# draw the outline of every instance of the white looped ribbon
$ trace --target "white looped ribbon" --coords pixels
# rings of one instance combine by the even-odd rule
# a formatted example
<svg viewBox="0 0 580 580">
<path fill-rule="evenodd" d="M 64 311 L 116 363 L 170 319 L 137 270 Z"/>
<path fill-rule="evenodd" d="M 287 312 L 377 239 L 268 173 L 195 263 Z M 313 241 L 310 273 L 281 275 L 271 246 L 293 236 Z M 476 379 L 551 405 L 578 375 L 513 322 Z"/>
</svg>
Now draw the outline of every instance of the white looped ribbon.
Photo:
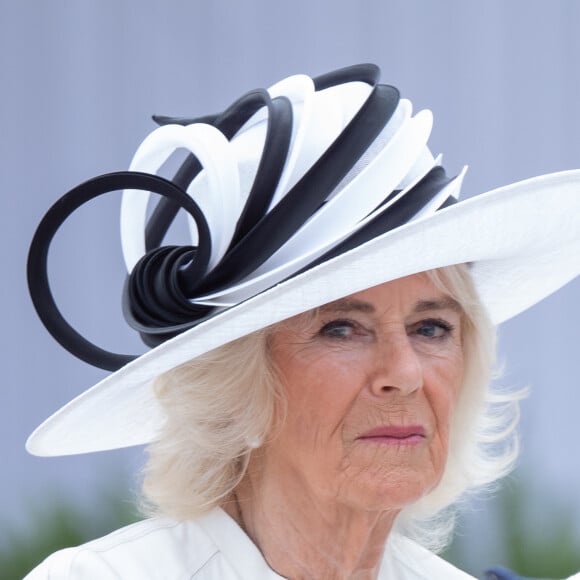
<svg viewBox="0 0 580 580">
<path fill-rule="evenodd" d="M 147 136 L 136 152 L 130 166 L 130 171 L 140 171 L 154 174 L 176 149 L 183 148 L 195 155 L 204 169 L 187 189 L 204 214 L 211 232 L 212 246 L 209 268 L 214 267 L 225 253 L 232 238 L 241 209 L 242 202 L 239 182 L 237 161 L 225 136 L 214 127 L 206 124 L 198 123 L 186 126 L 172 124 L 160 127 Z M 128 272 L 131 272 L 135 265 L 145 253 L 145 231 L 150 193 L 137 190 L 126 190 L 123 194 L 121 209 L 121 239 L 124 258 Z M 190 219 L 192 243 L 196 242 L 197 234 L 193 220 Z M 205 187 L 199 187 L 199 183 L 203 183 Z"/>
<path fill-rule="evenodd" d="M 293 129 L 288 158 L 273 197 L 270 209 L 276 205 L 298 182 L 336 139 L 364 103 L 373 88 L 362 82 L 351 82 L 319 91 L 315 91 L 314 83 L 310 77 L 303 75 L 295 75 L 279 82 L 268 89 L 271 97 L 285 96 L 291 100 L 293 112 Z"/>
<path fill-rule="evenodd" d="M 322 206 L 255 274 L 260 274 L 267 270 L 273 269 L 297 256 L 307 248 L 325 247 L 331 245 L 378 207 L 389 192 L 393 191 L 407 173 L 427 141 L 432 127 L 431 115 L 422 113 L 410 119 L 411 106 L 408 101 L 402 103 L 399 114 L 392 120 L 395 128 L 386 145 L 359 174 Z"/>
<path fill-rule="evenodd" d="M 410 103 L 403 102 L 400 114 L 393 121 L 396 127 L 391 140 L 368 165 L 325 205 L 277 252 L 255 272 L 239 283 L 229 288 L 195 299 L 196 303 L 220 306 L 231 306 L 259 292 L 284 279 L 325 253 L 329 249 L 368 223 L 378 215 L 387 210 L 409 192 L 437 163 L 425 147 L 432 127 L 432 114 L 427 109 L 410 118 Z M 428 211 L 435 211 L 457 187 L 454 180 L 428 204 Z M 388 202 L 375 209 L 390 191 L 395 190 L 400 183 L 406 183 L 406 187 Z M 411 173 L 414 179 L 406 178 Z"/>
<path fill-rule="evenodd" d="M 302 151 L 306 129 L 311 122 L 313 102 L 315 91 L 313 80 L 305 75 L 293 75 L 282 80 L 269 88 L 268 92 L 271 98 L 284 97 L 289 98 L 292 108 L 292 129 L 288 154 L 269 208 L 270 209 L 278 203 L 309 167 L 304 167 L 305 157 L 306 152 Z M 307 156 L 306 161 L 311 163 L 312 159 Z"/>
</svg>

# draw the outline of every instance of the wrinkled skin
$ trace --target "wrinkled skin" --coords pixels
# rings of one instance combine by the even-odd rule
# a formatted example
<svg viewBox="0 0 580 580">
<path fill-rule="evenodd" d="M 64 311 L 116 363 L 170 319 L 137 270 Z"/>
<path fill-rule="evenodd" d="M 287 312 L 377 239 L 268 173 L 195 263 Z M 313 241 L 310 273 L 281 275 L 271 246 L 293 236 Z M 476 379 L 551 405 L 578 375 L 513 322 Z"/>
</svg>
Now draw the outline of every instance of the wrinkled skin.
<svg viewBox="0 0 580 580">
<path fill-rule="evenodd" d="M 253 454 L 247 474 L 236 490 L 237 507 L 228 509 L 263 552 L 271 567 L 286 578 L 376 578 L 385 542 L 399 511 L 429 492 L 441 480 L 447 456 L 450 421 L 463 377 L 462 312 L 459 305 L 435 287 L 423 273 L 370 288 L 280 324 L 270 338 L 271 353 L 282 382 L 287 401 L 286 417 L 263 447 Z"/>
</svg>

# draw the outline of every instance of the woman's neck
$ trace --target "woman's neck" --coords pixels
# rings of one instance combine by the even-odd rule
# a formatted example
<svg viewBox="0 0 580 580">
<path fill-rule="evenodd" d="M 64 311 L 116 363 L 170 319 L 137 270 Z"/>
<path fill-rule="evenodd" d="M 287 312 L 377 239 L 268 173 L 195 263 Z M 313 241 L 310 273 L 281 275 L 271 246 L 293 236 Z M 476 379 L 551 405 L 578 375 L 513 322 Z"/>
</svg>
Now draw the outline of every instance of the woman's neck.
<svg viewBox="0 0 580 580">
<path fill-rule="evenodd" d="M 347 579 L 373 580 L 377 578 L 387 538 L 399 511 L 370 511 L 353 508 L 333 499 L 319 497 L 297 474 L 293 477 L 287 473 L 282 477 L 259 475 L 259 471 L 250 470 L 224 508 L 238 523 L 261 551 L 271 568 L 284 577 L 294 580 L 318 578 L 337 580 Z"/>
</svg>

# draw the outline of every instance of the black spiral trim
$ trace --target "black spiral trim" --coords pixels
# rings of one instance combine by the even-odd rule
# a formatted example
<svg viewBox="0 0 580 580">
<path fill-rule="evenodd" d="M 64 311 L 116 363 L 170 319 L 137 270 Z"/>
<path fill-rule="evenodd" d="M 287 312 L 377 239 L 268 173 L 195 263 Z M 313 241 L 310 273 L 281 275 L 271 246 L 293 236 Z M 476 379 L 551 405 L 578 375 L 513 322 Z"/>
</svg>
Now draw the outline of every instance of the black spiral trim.
<svg viewBox="0 0 580 580">
<path fill-rule="evenodd" d="M 42 322 L 54 338 L 67 350 L 82 360 L 103 369 L 116 370 L 137 357 L 130 355 L 117 354 L 102 349 L 81 336 L 63 317 L 56 304 L 50 288 L 47 269 L 48 254 L 52 240 L 60 227 L 71 214 L 86 202 L 110 192 L 126 189 L 134 189 L 156 193 L 171 200 L 189 213 L 196 223 L 200 242 L 197 248 L 187 247 L 164 253 L 156 249 L 142 259 L 140 268 L 135 268 L 128 280 L 125 294 L 131 296 L 131 312 L 146 316 L 147 320 L 166 325 L 168 319 L 174 319 L 176 312 L 189 307 L 193 316 L 199 316 L 199 307 L 190 304 L 179 290 L 183 275 L 180 267 L 187 261 L 190 268 L 194 267 L 201 273 L 207 269 L 211 248 L 211 239 L 208 224 L 198 205 L 188 194 L 172 182 L 156 175 L 136 172 L 120 172 L 102 175 L 77 186 L 62 197 L 51 207 L 41 221 L 35 233 L 29 251 L 27 267 L 28 286 L 34 306 Z"/>
<path fill-rule="evenodd" d="M 159 194 L 161 198 L 148 221 L 145 234 L 146 253 L 136 265 L 126 280 L 123 293 L 123 313 L 130 326 L 139 332 L 144 342 L 153 347 L 214 315 L 214 307 L 192 303 L 195 297 L 228 288 L 250 274 L 271 256 L 315 213 L 364 153 L 389 121 L 399 102 L 399 93 L 394 87 L 378 84 L 379 68 L 373 65 L 356 65 L 314 78 L 315 89 L 320 90 L 351 81 L 362 81 L 373 87 L 367 100 L 344 130 L 297 183 L 268 211 L 288 156 L 293 123 L 291 102 L 285 97 L 271 98 L 266 90 L 250 91 L 221 113 L 197 118 L 154 117 L 159 124 L 175 123 L 185 125 L 201 122 L 213 125 L 230 140 L 260 108 L 267 107 L 267 126 L 265 142 L 256 175 L 227 252 L 213 269 L 208 269 L 212 246 L 211 235 L 206 218 L 186 190 L 203 168 L 195 155 L 189 154 L 171 181 L 148 173 L 122 172 L 103 175 L 83 183 L 66 194 L 51 208 L 41 222 L 32 241 L 28 262 L 28 282 L 33 303 L 42 321 L 54 338 L 75 356 L 98 367 L 114 371 L 136 357 L 106 351 L 86 340 L 64 320 L 52 297 L 47 274 L 47 256 L 52 239 L 66 218 L 87 201 L 108 192 L 127 189 L 141 190 Z M 450 182 L 442 168 L 436 167 L 421 180 L 412 191 L 355 233 L 309 265 L 307 269 L 403 224 Z M 186 210 L 195 222 L 198 233 L 198 246 L 163 246 L 163 239 L 180 209 Z M 385 199 L 392 195 L 385 191 Z"/>
</svg>

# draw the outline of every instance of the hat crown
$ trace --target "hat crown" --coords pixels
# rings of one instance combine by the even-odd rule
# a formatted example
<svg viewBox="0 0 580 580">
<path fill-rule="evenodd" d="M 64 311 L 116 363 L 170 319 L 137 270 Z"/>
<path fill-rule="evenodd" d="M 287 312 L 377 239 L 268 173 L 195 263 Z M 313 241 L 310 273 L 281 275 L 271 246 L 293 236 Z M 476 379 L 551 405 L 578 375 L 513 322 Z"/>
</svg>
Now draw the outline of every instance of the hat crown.
<svg viewBox="0 0 580 580">
<path fill-rule="evenodd" d="M 463 176 L 450 180 L 426 146 L 433 122 L 429 110 L 413 116 L 411 102 L 400 98 L 396 88 L 378 83 L 380 71 L 375 65 L 357 65 L 312 78 L 302 75 L 291 76 L 268 88 L 248 92 L 221 113 L 193 119 L 155 117 L 160 126 L 145 138 L 135 154 L 128 172 L 95 178 L 68 193 L 71 211 L 90 198 L 114 189 L 124 189 L 121 212 L 121 240 L 128 276 L 123 295 L 123 315 L 149 346 L 154 346 L 304 270 L 365 243 L 383 233 L 454 202 Z M 31 289 L 34 303 L 51 334 L 73 353 L 99 367 L 115 370 L 132 358 L 102 351 L 78 335 L 61 316 L 49 291 L 45 265 L 41 288 Z M 185 246 L 164 246 L 163 239 L 180 208 L 188 212 L 190 239 Z M 188 154 L 170 181 L 158 175 L 163 165 L 179 149 Z M 61 208 L 51 215 L 52 233 L 35 238 L 32 244 L 46 246 L 67 215 Z M 148 205 L 151 191 L 162 196 L 148 219 Z M 49 300 L 38 297 L 48 291 Z"/>
</svg>

